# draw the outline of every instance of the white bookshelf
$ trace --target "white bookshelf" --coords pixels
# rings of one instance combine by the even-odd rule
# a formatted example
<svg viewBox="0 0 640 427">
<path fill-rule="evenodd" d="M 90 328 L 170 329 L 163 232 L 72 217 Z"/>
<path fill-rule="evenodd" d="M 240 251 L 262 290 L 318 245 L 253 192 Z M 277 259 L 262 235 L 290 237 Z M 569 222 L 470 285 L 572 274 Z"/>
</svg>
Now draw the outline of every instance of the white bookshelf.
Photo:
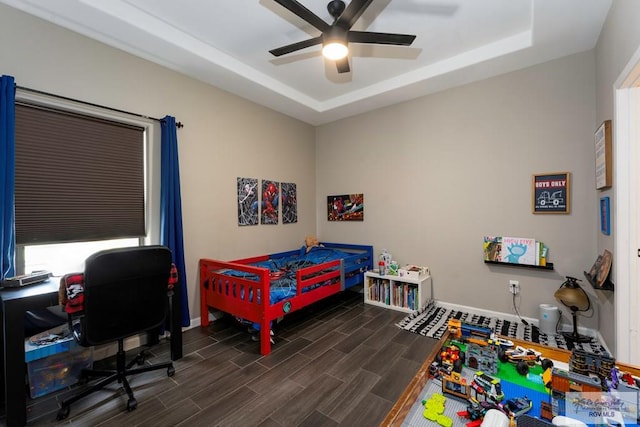
<svg viewBox="0 0 640 427">
<path fill-rule="evenodd" d="M 398 276 L 382 275 L 372 271 L 367 271 L 364 275 L 365 279 L 364 294 L 364 303 L 392 309 L 408 313 L 413 313 L 426 305 L 430 291 L 431 281 L 431 276 L 427 275 L 416 278 L 402 277 Z"/>
</svg>

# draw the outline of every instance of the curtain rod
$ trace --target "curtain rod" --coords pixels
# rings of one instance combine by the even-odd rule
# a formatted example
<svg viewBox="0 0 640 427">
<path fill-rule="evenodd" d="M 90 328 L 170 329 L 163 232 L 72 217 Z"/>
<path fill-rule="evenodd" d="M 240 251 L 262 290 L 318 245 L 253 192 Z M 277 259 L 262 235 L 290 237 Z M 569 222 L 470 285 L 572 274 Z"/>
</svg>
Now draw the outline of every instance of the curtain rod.
<svg viewBox="0 0 640 427">
<path fill-rule="evenodd" d="M 130 112 L 85 101 L 75 99 L 30 88 L 20 86 L 16 85 L 16 88 L 41 95 L 44 95 L 53 97 L 67 101 L 75 102 L 90 106 L 108 110 L 111 111 L 131 115 L 142 118 L 153 120 L 159 122 L 163 122 L 165 119 L 160 119 L 140 114 Z M 181 128 L 184 126 L 179 120 L 176 124 L 176 128 Z"/>
</svg>

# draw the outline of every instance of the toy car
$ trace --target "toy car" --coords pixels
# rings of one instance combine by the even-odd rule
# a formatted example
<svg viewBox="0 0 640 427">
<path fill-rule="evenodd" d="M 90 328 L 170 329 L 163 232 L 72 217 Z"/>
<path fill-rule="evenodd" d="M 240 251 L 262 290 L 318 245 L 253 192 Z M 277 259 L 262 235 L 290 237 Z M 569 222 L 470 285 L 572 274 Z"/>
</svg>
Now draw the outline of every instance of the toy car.
<svg viewBox="0 0 640 427">
<path fill-rule="evenodd" d="M 490 376 L 481 371 L 477 371 L 474 375 L 472 383 L 472 387 L 481 394 L 485 395 L 488 400 L 498 403 L 504 399 L 504 395 L 501 383 L 499 379 Z"/>
<path fill-rule="evenodd" d="M 440 365 L 450 370 L 461 373 L 465 358 L 465 353 L 458 347 L 454 345 L 447 345 L 442 348 L 440 352 L 436 356 L 436 362 Z"/>
<path fill-rule="evenodd" d="M 553 362 L 549 359 L 541 359 L 541 353 L 532 349 L 526 349 L 521 346 L 515 346 L 517 347 L 507 350 L 499 350 L 499 359 L 503 362 L 510 362 L 515 364 L 517 372 L 521 375 L 527 375 L 529 371 L 529 367 L 539 363 L 540 363 L 545 371 L 548 367 L 553 367 Z"/>
<path fill-rule="evenodd" d="M 470 399 L 467 404 L 466 410 L 457 413 L 459 416 L 464 417 L 472 421 L 481 420 L 489 409 L 496 409 L 502 411 L 506 413 L 504 406 L 499 404 L 487 401 L 478 401 Z"/>
<path fill-rule="evenodd" d="M 504 350 L 514 347 L 514 345 L 513 341 L 500 337 L 495 334 L 491 334 L 491 336 L 487 343 L 498 346 Z"/>
<path fill-rule="evenodd" d="M 523 397 L 511 398 L 504 402 L 504 406 L 515 418 L 531 410 L 532 406 L 532 401 L 527 396 Z"/>
</svg>

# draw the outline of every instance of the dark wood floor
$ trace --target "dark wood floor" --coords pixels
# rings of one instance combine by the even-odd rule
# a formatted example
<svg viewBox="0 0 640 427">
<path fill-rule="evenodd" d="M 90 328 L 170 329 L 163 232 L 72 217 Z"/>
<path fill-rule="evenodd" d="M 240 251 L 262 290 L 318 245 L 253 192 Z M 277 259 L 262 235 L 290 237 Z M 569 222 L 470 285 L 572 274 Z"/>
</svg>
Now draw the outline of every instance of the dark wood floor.
<svg viewBox="0 0 640 427">
<path fill-rule="evenodd" d="M 419 368 L 437 341 L 404 331 L 393 324 L 405 315 L 399 312 L 363 304 L 362 294 L 348 291 L 288 316 L 278 326 L 272 353 L 266 357 L 259 354 L 259 344 L 253 341 L 245 329 L 229 319 L 218 320 L 208 329 L 197 327 L 184 332 L 184 357 L 175 362 L 176 374 L 169 379 L 164 370 L 134 376 L 131 382 L 139 407 L 130 413 L 126 411 L 126 396 L 113 385 L 109 390 L 94 394 L 72 406 L 69 418 L 56 423 L 57 401 L 70 391 L 59 392 L 30 402 L 28 426 L 64 425 L 83 426 L 280 426 L 378 426 Z M 149 363 L 168 358 L 168 344 L 163 343 L 153 348 Z"/>
</svg>

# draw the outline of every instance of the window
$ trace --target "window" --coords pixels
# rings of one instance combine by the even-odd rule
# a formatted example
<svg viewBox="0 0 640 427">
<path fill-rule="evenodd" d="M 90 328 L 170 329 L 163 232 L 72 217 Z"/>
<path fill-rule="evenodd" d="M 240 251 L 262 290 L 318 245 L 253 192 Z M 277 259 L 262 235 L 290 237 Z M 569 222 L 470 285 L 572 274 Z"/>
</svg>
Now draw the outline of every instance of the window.
<svg viewBox="0 0 640 427">
<path fill-rule="evenodd" d="M 149 232 L 149 222 L 156 222 L 158 207 L 150 187 L 160 179 L 153 179 L 149 172 L 159 168 L 159 141 L 152 140 L 153 130 L 157 124 L 145 119 L 61 98 L 23 92 L 18 89 L 16 96 L 16 207 L 17 274 L 39 270 L 49 270 L 55 275 L 82 270 L 85 258 L 99 250 L 117 247 L 131 246 L 158 241 Z M 158 143 L 158 150 L 152 149 Z"/>
<path fill-rule="evenodd" d="M 68 273 L 79 272 L 84 270 L 84 260 L 92 254 L 102 250 L 121 247 L 130 247 L 140 245 L 140 240 L 135 238 L 129 239 L 120 239 L 97 241 L 66 243 L 24 246 L 24 272 L 30 272 L 44 270 L 50 271 L 55 276 L 61 276 Z"/>
<path fill-rule="evenodd" d="M 94 240 L 145 236 L 144 213 L 144 129 L 95 117 L 29 104 L 16 104 L 16 178 L 15 191 L 16 243 L 21 244 L 30 244 Z"/>
</svg>

